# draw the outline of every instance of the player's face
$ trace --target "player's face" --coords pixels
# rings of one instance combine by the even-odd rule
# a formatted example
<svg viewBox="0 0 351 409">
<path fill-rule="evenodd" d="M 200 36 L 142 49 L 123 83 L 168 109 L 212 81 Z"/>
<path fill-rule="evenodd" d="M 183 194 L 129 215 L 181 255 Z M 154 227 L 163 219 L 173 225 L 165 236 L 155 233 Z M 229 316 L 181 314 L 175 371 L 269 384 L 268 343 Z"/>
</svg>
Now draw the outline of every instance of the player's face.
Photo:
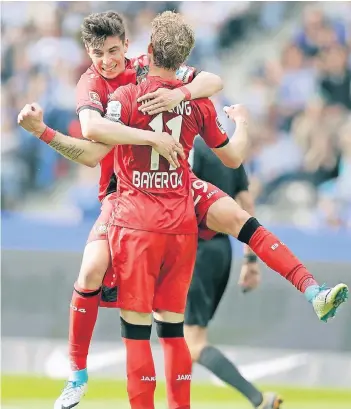
<svg viewBox="0 0 351 409">
<path fill-rule="evenodd" d="M 100 74 L 104 77 L 108 79 L 112 79 L 116 77 L 120 74 L 125 70 L 125 55 L 127 51 L 128 47 L 128 42 L 127 38 L 124 42 L 118 37 L 107 37 L 102 47 L 100 48 L 87 47 L 87 51 L 95 67 Z"/>
</svg>

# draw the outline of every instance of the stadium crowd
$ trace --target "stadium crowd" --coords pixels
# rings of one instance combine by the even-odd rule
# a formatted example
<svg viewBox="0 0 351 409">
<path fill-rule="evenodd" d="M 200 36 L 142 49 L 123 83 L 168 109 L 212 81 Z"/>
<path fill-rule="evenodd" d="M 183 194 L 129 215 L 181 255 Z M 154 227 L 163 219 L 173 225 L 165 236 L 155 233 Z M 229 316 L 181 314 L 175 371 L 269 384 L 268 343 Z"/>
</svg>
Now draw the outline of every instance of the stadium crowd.
<svg viewBox="0 0 351 409">
<path fill-rule="evenodd" d="M 94 170 L 74 166 L 18 127 L 16 123 L 17 114 L 25 103 L 36 101 L 43 106 L 47 125 L 63 132 L 79 136 L 80 130 L 75 110 L 75 86 L 80 76 L 90 64 L 79 37 L 80 24 L 85 16 L 92 12 L 116 9 L 126 17 L 130 45 L 128 55 L 133 56 L 144 52 L 150 30 L 149 23 L 157 13 L 166 9 L 173 9 L 185 14 L 195 29 L 197 44 L 188 63 L 203 69 L 220 73 L 226 51 L 242 40 L 254 24 L 267 32 L 276 33 L 284 21 L 287 6 L 278 2 L 256 3 L 246 2 L 202 2 L 201 13 L 196 12 L 200 2 L 138 2 L 128 8 L 128 2 L 23 2 L 18 13 L 19 3 L 3 3 L 1 16 L 2 44 L 1 89 L 3 102 L 1 107 L 2 127 L 1 149 L 2 169 L 2 205 L 4 209 L 13 209 L 19 204 L 23 207 L 23 197 L 43 192 L 54 192 L 58 182 L 70 180 L 70 187 L 64 190 L 65 199 L 81 210 L 85 217 L 95 213 L 99 205 L 96 200 L 98 173 Z M 246 165 L 250 173 L 252 188 L 259 204 L 276 205 L 278 192 L 289 193 L 286 187 L 293 182 L 296 191 L 302 195 L 292 201 L 298 205 L 308 190 L 310 199 L 308 205 L 316 209 L 314 219 L 318 225 L 351 226 L 351 8 L 348 2 L 332 3 L 327 2 L 305 7 L 301 15 L 300 25 L 284 48 L 278 61 L 263 61 L 262 65 L 249 72 L 244 103 L 248 105 L 252 114 L 252 147 Z M 217 98 L 218 106 L 230 98 L 230 90 L 224 90 L 223 95 Z M 306 190 L 296 190 L 297 183 Z"/>
</svg>

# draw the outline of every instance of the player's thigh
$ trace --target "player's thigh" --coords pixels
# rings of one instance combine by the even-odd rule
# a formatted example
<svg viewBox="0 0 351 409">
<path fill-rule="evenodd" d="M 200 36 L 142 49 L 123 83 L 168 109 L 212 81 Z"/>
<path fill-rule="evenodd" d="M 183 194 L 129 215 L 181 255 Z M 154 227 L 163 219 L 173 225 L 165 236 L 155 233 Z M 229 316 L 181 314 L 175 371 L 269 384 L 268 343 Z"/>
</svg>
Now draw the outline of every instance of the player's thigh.
<svg viewBox="0 0 351 409">
<path fill-rule="evenodd" d="M 195 209 L 199 231 L 198 233 L 200 238 L 206 240 L 210 240 L 217 232 L 209 229 L 206 222 L 207 216 L 208 211 L 212 204 L 219 200 L 221 198 L 226 197 L 228 195 L 214 185 L 197 178 L 193 173 L 191 177 L 192 192 L 194 201 Z"/>
<path fill-rule="evenodd" d="M 225 196 L 214 202 L 210 206 L 207 211 L 206 222 L 207 227 L 211 230 L 231 235 L 237 237 L 242 227 L 245 223 L 250 217 L 248 213 L 241 208 L 235 200 L 228 196 Z"/>
<path fill-rule="evenodd" d="M 112 265 L 114 270 L 118 277 L 118 307 L 122 309 L 143 313 L 152 313 L 152 308 L 156 281 L 158 277 L 162 263 L 165 242 L 163 236 L 157 233 L 135 230 L 117 226 L 109 226 L 108 236 L 112 259 Z"/>
<path fill-rule="evenodd" d="M 229 237 L 217 237 L 209 241 L 200 241 L 198 247 L 196 261 L 192 281 L 189 289 L 185 313 L 185 324 L 191 326 L 207 327 L 214 314 L 228 282 L 230 265 L 232 256 Z"/>
<path fill-rule="evenodd" d="M 165 249 L 163 262 L 160 274 L 157 280 L 153 307 L 155 312 L 159 310 L 172 312 L 180 314 L 184 313 L 187 295 L 191 281 L 193 271 L 196 257 L 197 241 L 197 235 L 167 235 L 167 245 Z"/>
<path fill-rule="evenodd" d="M 102 203 L 100 215 L 99 216 L 90 232 L 84 252 L 78 279 L 78 284 L 79 284 L 85 287 L 100 285 L 110 264 L 110 253 L 107 238 L 107 232 L 109 219 L 112 212 L 112 205 L 107 196 Z"/>
<path fill-rule="evenodd" d="M 107 235 L 109 220 L 113 210 L 113 195 L 109 195 L 102 201 L 100 213 L 91 230 L 88 237 L 87 244 L 96 241 L 103 240 L 107 241 Z"/>
</svg>

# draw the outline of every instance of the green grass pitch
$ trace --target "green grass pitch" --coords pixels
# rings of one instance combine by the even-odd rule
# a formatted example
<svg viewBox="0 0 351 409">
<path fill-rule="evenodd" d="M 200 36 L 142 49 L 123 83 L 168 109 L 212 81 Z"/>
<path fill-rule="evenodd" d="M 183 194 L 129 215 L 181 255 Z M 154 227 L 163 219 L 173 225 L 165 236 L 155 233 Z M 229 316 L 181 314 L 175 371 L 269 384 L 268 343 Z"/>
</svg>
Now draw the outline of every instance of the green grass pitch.
<svg viewBox="0 0 351 409">
<path fill-rule="evenodd" d="M 22 376 L 1 376 L 2 409 L 42 409 L 53 408 L 53 404 L 62 389 L 64 381 Z M 283 409 L 351 409 L 351 390 L 300 389 L 285 387 L 264 386 L 262 390 L 273 390 L 279 392 L 284 399 Z M 130 409 L 127 398 L 125 381 L 93 379 L 89 383 L 89 389 L 87 395 L 78 407 L 82 409 Z M 226 387 L 218 387 L 211 384 L 201 384 L 193 382 L 192 391 L 192 408 L 197 409 L 250 409 L 251 405 L 236 392 Z M 164 384 L 159 383 L 156 394 L 156 409 L 167 409 Z"/>
</svg>

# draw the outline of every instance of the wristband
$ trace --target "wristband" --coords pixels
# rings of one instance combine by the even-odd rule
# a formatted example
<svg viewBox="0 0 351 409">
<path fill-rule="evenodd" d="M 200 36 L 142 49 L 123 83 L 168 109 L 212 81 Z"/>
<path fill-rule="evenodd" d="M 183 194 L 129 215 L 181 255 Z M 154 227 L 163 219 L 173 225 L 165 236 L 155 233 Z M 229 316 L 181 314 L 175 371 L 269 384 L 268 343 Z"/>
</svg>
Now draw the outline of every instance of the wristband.
<svg viewBox="0 0 351 409">
<path fill-rule="evenodd" d="M 246 263 L 253 263 L 257 262 L 258 258 L 256 254 L 246 254 L 244 257 Z"/>
<path fill-rule="evenodd" d="M 47 126 L 45 130 L 41 136 L 40 135 L 39 139 L 48 144 L 50 144 L 54 138 L 56 134 L 56 131 L 52 129 Z"/>
<path fill-rule="evenodd" d="M 187 88 L 188 87 L 183 86 L 182 85 L 179 89 L 183 92 L 185 96 L 185 100 L 187 101 L 191 100 L 191 94 Z"/>
</svg>

